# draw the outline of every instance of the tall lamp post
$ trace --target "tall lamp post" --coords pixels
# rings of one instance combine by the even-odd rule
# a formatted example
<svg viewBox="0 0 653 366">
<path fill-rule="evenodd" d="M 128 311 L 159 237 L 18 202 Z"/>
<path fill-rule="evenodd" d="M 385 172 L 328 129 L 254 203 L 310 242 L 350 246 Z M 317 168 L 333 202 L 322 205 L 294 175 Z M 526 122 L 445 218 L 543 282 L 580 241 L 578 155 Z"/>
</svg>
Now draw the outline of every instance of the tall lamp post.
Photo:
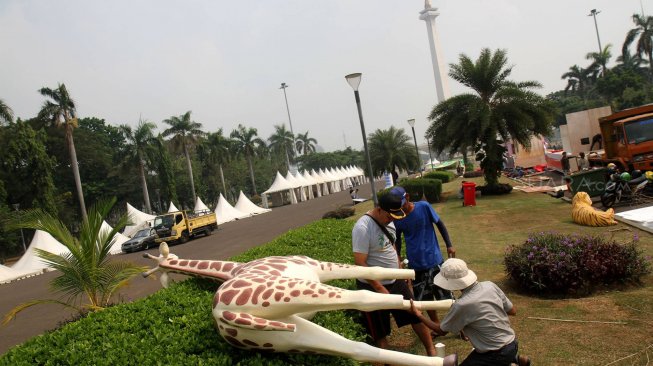
<svg viewBox="0 0 653 366">
<path fill-rule="evenodd" d="M 365 152 L 367 163 L 368 176 L 369 176 L 372 193 L 373 201 L 376 208 L 378 205 L 378 200 L 375 187 L 371 161 L 368 148 L 362 112 L 361 105 L 358 88 L 361 81 L 362 73 L 354 73 L 345 76 L 346 79 L 350 86 L 353 88 L 358 112 Z"/>
<path fill-rule="evenodd" d="M 420 177 L 422 177 L 421 164 L 421 160 L 419 154 L 418 148 L 416 140 L 415 130 L 414 127 L 415 123 L 415 119 L 410 119 L 407 121 L 410 126 L 411 127 L 414 140 L 415 147 L 417 159 L 418 159 L 419 166 L 418 168 L 420 175 Z"/>
<path fill-rule="evenodd" d="M 295 157 L 297 156 L 296 147 L 295 137 L 291 120 L 287 98 L 286 92 L 286 88 L 289 86 L 284 82 L 282 82 L 281 85 L 280 89 L 282 89 L 284 93 L 284 97 L 287 110 L 288 117 L 291 133 L 293 137 L 292 150 L 293 148 L 293 156 Z"/>
<path fill-rule="evenodd" d="M 597 11 L 596 9 L 592 9 L 588 15 L 588 16 L 592 16 L 594 20 L 596 33 L 597 37 L 598 44 L 599 48 L 599 54 L 601 53 L 603 49 L 602 48 L 599 33 L 596 17 L 596 15 L 600 13 L 602 11 Z"/>
<path fill-rule="evenodd" d="M 24 236 L 23 232 L 23 228 L 21 227 L 20 231 L 21 233 L 22 245 L 24 249 L 24 253 L 26 252 L 26 248 Z M 20 204 L 18 203 L 16 203 L 12 205 L 17 213 L 19 210 Z"/>
</svg>

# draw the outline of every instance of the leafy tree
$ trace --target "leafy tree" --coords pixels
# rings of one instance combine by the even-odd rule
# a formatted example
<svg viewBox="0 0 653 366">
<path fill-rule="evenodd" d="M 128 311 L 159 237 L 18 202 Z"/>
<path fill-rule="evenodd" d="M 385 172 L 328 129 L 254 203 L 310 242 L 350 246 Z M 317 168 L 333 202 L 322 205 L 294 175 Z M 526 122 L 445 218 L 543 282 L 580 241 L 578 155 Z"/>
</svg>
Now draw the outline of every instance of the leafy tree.
<svg viewBox="0 0 653 366">
<path fill-rule="evenodd" d="M 567 79 L 567 86 L 564 88 L 565 92 L 570 91 L 577 93 L 581 98 L 585 98 L 586 93 L 591 83 L 590 76 L 590 71 L 581 67 L 577 65 L 573 65 L 569 70 L 560 77 L 563 79 Z"/>
<path fill-rule="evenodd" d="M 258 195 L 256 187 L 253 164 L 252 159 L 257 156 L 263 151 L 264 151 L 266 146 L 264 141 L 258 137 L 256 128 L 246 128 L 240 123 L 237 128 L 231 132 L 230 137 L 234 140 L 232 145 L 236 154 L 244 156 L 246 158 L 249 169 L 252 186 L 254 195 Z"/>
<path fill-rule="evenodd" d="M 438 154 L 446 149 L 456 152 L 475 145 L 477 151 L 483 151 L 484 155 L 481 164 L 487 186 L 494 186 L 498 184 L 498 178 L 502 164 L 503 142 L 511 139 L 526 147 L 530 146 L 530 139 L 533 134 L 548 135 L 555 108 L 548 102 L 530 89 L 541 87 L 539 83 L 531 81 L 517 83 L 508 80 L 512 70 L 504 50 L 492 51 L 486 48 L 482 50 L 478 59 L 474 61 L 462 53 L 459 58 L 459 63 L 450 65 L 450 76 L 455 80 L 472 89 L 475 93 L 466 93 L 449 98 L 434 107 L 429 117 L 432 122 L 425 135 L 433 142 L 432 146 Z"/>
<path fill-rule="evenodd" d="M 152 212 L 145 172 L 146 172 L 147 157 L 151 155 L 152 145 L 154 138 L 153 131 L 156 127 L 156 124 L 146 121 L 140 120 L 138 125 L 134 131 L 129 125 L 122 125 L 121 129 L 125 136 L 127 141 L 127 150 L 131 161 L 136 161 L 139 168 L 139 172 L 143 194 L 144 203 L 147 212 Z"/>
<path fill-rule="evenodd" d="M 152 161 L 155 162 L 156 172 L 157 170 L 160 183 L 159 183 L 162 188 L 164 197 L 170 202 L 179 202 L 176 191 L 176 177 L 174 173 L 171 158 L 163 138 L 160 133 L 153 142 L 154 146 L 153 157 Z M 161 207 L 162 211 L 166 210 L 166 207 Z"/>
<path fill-rule="evenodd" d="M 195 190 L 191 160 L 189 149 L 197 143 L 199 137 L 203 136 L 205 134 L 201 129 L 203 124 L 191 121 L 191 111 L 189 111 L 180 116 L 173 116 L 170 118 L 163 121 L 165 123 L 171 126 L 162 133 L 164 137 L 173 136 L 172 140 L 175 145 L 182 147 L 186 160 L 191 189 L 191 193 L 193 201 L 197 198 Z"/>
<path fill-rule="evenodd" d="M 610 49 L 613 45 L 608 44 L 599 52 L 590 52 L 586 54 L 586 59 L 593 61 L 588 68 L 594 76 L 595 79 L 599 76 L 605 76 L 608 70 L 607 64 L 612 56 Z"/>
<path fill-rule="evenodd" d="M 398 168 L 403 170 L 414 169 L 419 166 L 419 159 L 416 155 L 412 142 L 412 138 L 405 133 L 404 129 L 398 129 L 391 127 L 387 130 L 377 130 L 368 136 L 368 144 L 373 173 L 377 175 L 385 171 L 389 172 Z"/>
<path fill-rule="evenodd" d="M 140 267 L 128 262 L 111 260 L 109 251 L 114 241 L 114 237 L 128 222 L 127 215 L 122 215 L 114 228 L 110 231 L 102 229 L 102 224 L 116 201 L 115 198 L 107 201 L 101 201 L 92 207 L 82 224 L 78 238 L 73 236 L 63 223 L 52 216 L 40 210 L 29 210 L 20 218 L 8 225 L 12 228 L 30 228 L 47 232 L 66 247 L 71 253 L 60 255 L 37 249 L 37 255 L 50 267 L 59 271 L 60 275 L 52 280 L 50 284 L 54 292 L 68 297 L 64 300 L 44 299 L 31 301 L 17 306 L 5 316 L 4 323 L 8 322 L 19 312 L 34 305 L 46 303 L 56 303 L 76 310 L 81 313 L 98 310 L 110 305 L 113 296 L 118 290 L 126 285 L 130 279 L 144 271 L 147 267 Z M 79 300 L 84 302 L 77 306 Z"/>
<path fill-rule="evenodd" d="M 214 175 L 216 166 L 219 172 L 222 188 L 222 192 L 226 198 L 227 190 L 224 175 L 223 165 L 227 163 L 231 158 L 230 153 L 231 141 L 223 136 L 223 130 L 221 127 L 218 131 L 208 134 L 206 139 L 198 147 L 198 159 L 203 162 L 206 168 L 207 173 L 204 177 L 206 181 L 211 181 L 210 177 Z"/>
<path fill-rule="evenodd" d="M 17 231 L 5 228 L 5 223 L 10 218 L 11 212 L 10 206 L 6 205 L 7 195 L 4 182 L 0 178 L 0 264 L 4 264 L 6 258 L 18 254 L 20 249 L 22 252 L 22 247 L 20 247 L 20 235 Z"/>
<path fill-rule="evenodd" d="M 299 161 L 302 168 L 309 171 L 312 170 L 318 170 L 324 168 L 353 165 L 354 166 L 365 166 L 364 161 L 363 152 L 351 149 L 351 147 L 347 147 L 346 149 L 333 152 L 320 153 L 316 152 L 309 155 L 304 155 L 299 158 Z"/>
<path fill-rule="evenodd" d="M 4 120 L 6 122 L 12 122 L 13 120 L 13 111 L 1 98 L 0 100 L 0 121 Z"/>
<path fill-rule="evenodd" d="M 64 128 L 66 144 L 68 148 L 74 177 L 78 200 L 81 212 L 83 218 L 86 218 L 86 208 L 82 188 L 77 157 L 73 136 L 73 129 L 77 127 L 78 123 L 76 115 L 76 107 L 74 101 L 70 96 L 64 84 L 62 83 L 55 89 L 44 87 L 39 90 L 40 94 L 50 99 L 45 101 L 39 113 L 39 118 L 50 120 L 54 126 Z"/>
<path fill-rule="evenodd" d="M 283 154 L 285 158 L 288 169 L 290 170 L 290 161 L 289 157 L 294 157 L 294 151 L 293 147 L 294 141 L 294 137 L 291 131 L 285 129 L 285 124 L 280 125 L 274 125 L 275 131 L 268 139 L 270 150 L 279 154 Z"/>
<path fill-rule="evenodd" d="M 636 27 L 630 30 L 627 34 L 622 47 L 622 54 L 626 53 L 632 43 L 636 41 L 636 54 L 639 56 L 645 55 L 648 57 L 649 65 L 651 69 L 651 74 L 653 74 L 653 17 L 636 14 L 633 14 L 632 19 Z"/>
<path fill-rule="evenodd" d="M 299 153 L 303 153 L 303 155 L 308 155 L 308 154 L 316 151 L 316 147 L 317 141 L 316 139 L 308 136 L 308 130 L 306 133 L 297 135 L 296 144 L 297 150 Z"/>
</svg>

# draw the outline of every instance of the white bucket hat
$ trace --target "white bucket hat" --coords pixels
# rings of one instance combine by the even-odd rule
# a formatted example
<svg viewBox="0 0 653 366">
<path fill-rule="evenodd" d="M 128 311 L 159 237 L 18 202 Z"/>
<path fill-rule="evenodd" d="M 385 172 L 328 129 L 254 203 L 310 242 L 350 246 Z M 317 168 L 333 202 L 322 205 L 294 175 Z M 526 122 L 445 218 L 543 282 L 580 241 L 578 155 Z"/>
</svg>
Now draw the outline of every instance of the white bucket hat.
<svg viewBox="0 0 653 366">
<path fill-rule="evenodd" d="M 450 258 L 444 262 L 439 273 L 434 277 L 434 284 L 446 290 L 461 290 L 466 288 L 473 284 L 477 280 L 477 276 L 473 271 L 469 270 L 466 264 L 463 260 L 455 258 Z"/>
</svg>

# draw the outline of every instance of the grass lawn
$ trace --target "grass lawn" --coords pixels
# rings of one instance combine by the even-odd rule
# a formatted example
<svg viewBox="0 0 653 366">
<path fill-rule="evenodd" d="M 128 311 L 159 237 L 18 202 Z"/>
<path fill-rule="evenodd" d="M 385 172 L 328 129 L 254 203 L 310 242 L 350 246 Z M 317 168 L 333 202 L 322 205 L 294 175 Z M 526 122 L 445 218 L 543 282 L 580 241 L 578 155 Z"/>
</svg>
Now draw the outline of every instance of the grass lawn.
<svg viewBox="0 0 653 366">
<path fill-rule="evenodd" d="M 647 365 L 653 357 L 653 274 L 645 277 L 641 286 L 629 285 L 602 290 L 589 297 L 579 298 L 549 299 L 522 293 L 511 287 L 504 274 L 503 255 L 507 245 L 523 243 L 530 233 L 546 231 L 600 235 L 605 235 L 623 243 L 631 241 L 635 234 L 639 236 L 639 243 L 647 256 L 653 256 L 653 235 L 623 224 L 602 228 L 584 227 L 571 222 L 571 204 L 541 193 L 526 193 L 515 191 L 508 195 L 480 197 L 475 207 L 462 207 L 462 200 L 455 197 L 462 180 L 458 179 L 443 185 L 443 200 L 433 206 L 446 224 L 458 257 L 466 261 L 477 274 L 480 281 L 491 280 L 498 284 L 506 293 L 517 309 L 517 316 L 510 318 L 517 335 L 521 353 L 530 355 L 535 365 Z M 407 327 L 399 331 L 395 331 L 390 341 L 394 348 L 406 352 L 425 354 L 423 348 Z M 450 335 L 435 339 L 446 345 L 447 353 L 457 352 L 462 359 L 471 351 L 471 344 Z M 357 206 L 357 218 L 372 206 L 371 201 Z M 567 322 L 531 319 L 531 317 L 572 320 L 585 322 Z M 482 177 L 465 180 L 483 184 Z M 607 322 L 623 322 L 626 324 L 611 324 Z"/>
</svg>

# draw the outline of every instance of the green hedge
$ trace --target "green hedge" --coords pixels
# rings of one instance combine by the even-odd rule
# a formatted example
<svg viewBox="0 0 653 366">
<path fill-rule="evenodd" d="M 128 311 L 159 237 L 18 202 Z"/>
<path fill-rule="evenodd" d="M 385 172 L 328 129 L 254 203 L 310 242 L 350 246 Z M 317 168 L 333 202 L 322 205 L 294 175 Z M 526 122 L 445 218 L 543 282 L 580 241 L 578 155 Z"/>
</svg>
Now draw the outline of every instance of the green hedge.
<svg viewBox="0 0 653 366">
<path fill-rule="evenodd" d="M 412 201 L 417 201 L 421 199 L 423 194 L 427 201 L 431 203 L 439 202 L 442 190 L 442 181 L 438 179 L 417 178 L 415 179 L 408 179 L 400 181 L 400 186 L 403 187 L 410 196 Z M 384 190 L 381 194 L 385 193 Z"/>
<path fill-rule="evenodd" d="M 441 181 L 443 183 L 447 183 L 455 179 L 455 177 L 456 177 L 454 173 L 449 171 L 431 171 L 431 172 L 424 174 L 423 178 L 432 179 L 437 179 Z"/>
<path fill-rule="evenodd" d="M 64 326 L 60 329 L 34 338 L 0 356 L 0 365 L 244 365 L 358 365 L 353 360 L 328 356 L 293 354 L 265 354 L 237 349 L 226 343 L 214 329 L 211 308 L 213 295 L 218 286 L 215 282 L 199 279 L 193 279 L 175 284 L 144 299 L 106 309 Z M 352 263 L 351 244 L 351 233 L 354 221 L 329 219 L 320 221 L 290 232 L 263 246 L 255 248 L 231 259 L 238 261 L 247 261 L 257 258 L 274 255 L 305 255 L 321 260 L 345 263 Z M 365 331 L 358 323 L 358 311 L 332 311 L 319 313 L 312 321 L 350 339 L 361 341 L 365 340 Z M 354 280 L 339 280 L 329 283 L 338 287 L 355 289 Z"/>
</svg>

